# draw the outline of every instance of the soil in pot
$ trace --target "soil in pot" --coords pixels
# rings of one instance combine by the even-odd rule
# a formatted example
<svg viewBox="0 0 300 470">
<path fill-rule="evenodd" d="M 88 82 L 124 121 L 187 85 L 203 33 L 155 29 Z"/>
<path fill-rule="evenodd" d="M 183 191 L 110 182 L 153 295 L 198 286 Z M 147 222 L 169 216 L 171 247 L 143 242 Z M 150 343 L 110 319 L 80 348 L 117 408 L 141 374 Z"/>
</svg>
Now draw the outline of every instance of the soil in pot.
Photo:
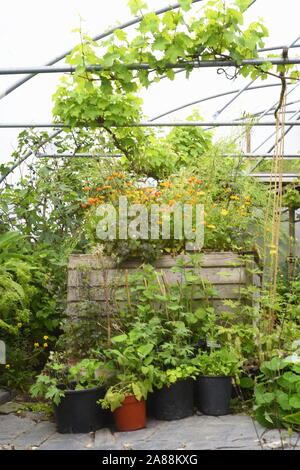
<svg viewBox="0 0 300 470">
<path fill-rule="evenodd" d="M 232 390 L 232 376 L 200 376 L 197 380 L 195 390 L 196 395 L 195 400 L 198 409 L 203 413 L 207 415 L 219 416 L 229 414 L 230 412 L 230 402 Z"/>
<path fill-rule="evenodd" d="M 132 431 L 140 429 L 146 427 L 146 403 L 144 399 L 138 401 L 133 394 L 126 397 L 122 405 L 113 412 L 113 415 L 116 428 L 119 431 Z"/>
<path fill-rule="evenodd" d="M 107 414 L 106 410 L 103 410 L 100 405 L 97 405 L 96 401 L 105 396 L 105 389 L 102 387 L 94 387 L 96 388 L 77 390 L 66 390 L 65 395 L 58 406 L 54 405 L 54 410 L 58 433 L 89 433 L 105 426 L 107 418 Z"/>
<path fill-rule="evenodd" d="M 159 420 L 175 420 L 184 418 L 193 415 L 194 411 L 194 404 L 193 379 L 186 379 L 184 380 L 179 380 L 169 386 L 164 386 L 160 389 L 155 390 L 152 397 L 152 413 L 155 418 Z"/>
</svg>

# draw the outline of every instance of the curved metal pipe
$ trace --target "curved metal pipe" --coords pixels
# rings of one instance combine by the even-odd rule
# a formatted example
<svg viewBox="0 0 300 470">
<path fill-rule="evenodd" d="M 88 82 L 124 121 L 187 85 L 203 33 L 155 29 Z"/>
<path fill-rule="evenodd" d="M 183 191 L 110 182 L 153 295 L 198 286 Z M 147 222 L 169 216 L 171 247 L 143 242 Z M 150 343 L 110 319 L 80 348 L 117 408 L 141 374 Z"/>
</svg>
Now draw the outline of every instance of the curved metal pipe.
<svg viewBox="0 0 300 470">
<path fill-rule="evenodd" d="M 43 73 L 47 74 L 52 73 L 71 73 L 76 72 L 76 66 L 68 66 L 64 65 L 62 66 L 57 66 L 53 67 L 45 66 L 22 67 L 12 68 L 0 68 L 0 75 L 11 75 L 29 73 Z M 168 63 L 163 66 L 167 69 L 181 69 L 186 67 L 201 68 L 237 67 L 236 61 L 232 60 L 222 60 L 218 59 L 216 60 L 188 61 L 173 63 Z M 284 59 L 282 58 L 262 58 L 246 59 L 242 60 L 240 65 L 263 65 L 266 61 L 274 65 L 293 65 L 300 64 L 300 57 L 293 57 Z M 134 63 L 132 64 L 124 64 L 124 67 L 129 70 L 151 70 L 154 68 L 147 63 Z M 95 71 L 108 70 L 109 68 L 98 64 L 86 66 L 85 70 L 91 72 Z"/>
<path fill-rule="evenodd" d="M 128 21 L 119 26 L 113 27 L 106 32 L 97 35 L 91 40 L 96 41 L 103 39 L 108 36 L 112 34 L 118 29 L 124 29 L 138 23 L 142 21 L 143 17 L 139 16 L 133 20 Z M 0 100 L 25 83 L 35 76 L 40 72 L 34 72 L 36 73 L 31 73 L 25 77 L 15 83 L 8 88 L 2 93 L 0 95 Z M 67 55 L 71 53 L 73 49 L 72 49 L 63 53 L 46 63 L 45 65 L 48 66 L 55 64 L 66 57 Z M 155 15 L 159 15 L 180 7 L 179 2 L 170 6 L 154 11 Z M 192 3 L 196 3 L 203 0 L 192 0 Z"/>
<path fill-rule="evenodd" d="M 205 127 L 209 126 L 214 127 L 223 127 L 262 126 L 260 127 L 266 126 L 268 127 L 276 125 L 276 121 L 250 122 L 252 121 L 228 121 L 214 122 L 192 121 L 170 121 L 160 122 L 143 121 L 127 124 L 116 124 L 109 126 L 112 128 L 125 128 L 148 127 Z M 64 128 L 68 128 L 71 126 L 61 123 L 57 124 L 45 123 L 11 123 L 13 124 L 6 123 L 4 124 L 0 123 L 0 128 L 53 128 L 57 127 Z M 295 126 L 300 125 L 300 121 L 293 121 L 289 124 Z M 87 125 L 88 126 L 80 126 L 80 127 L 89 129 L 91 127 Z M 99 124 L 98 128 L 102 128 L 103 126 Z"/>
<path fill-rule="evenodd" d="M 242 89 L 238 89 L 230 91 L 213 95 L 190 102 L 178 107 L 172 109 L 164 113 L 157 115 L 149 120 L 149 121 L 153 121 L 160 118 L 187 107 L 193 106 L 193 105 L 213 99 L 236 93 L 237 93 Z M 250 91 L 252 90 L 264 88 L 281 86 L 280 82 L 275 84 L 267 84 L 250 87 L 243 91 Z M 291 85 L 290 83 L 286 85 Z"/>
</svg>

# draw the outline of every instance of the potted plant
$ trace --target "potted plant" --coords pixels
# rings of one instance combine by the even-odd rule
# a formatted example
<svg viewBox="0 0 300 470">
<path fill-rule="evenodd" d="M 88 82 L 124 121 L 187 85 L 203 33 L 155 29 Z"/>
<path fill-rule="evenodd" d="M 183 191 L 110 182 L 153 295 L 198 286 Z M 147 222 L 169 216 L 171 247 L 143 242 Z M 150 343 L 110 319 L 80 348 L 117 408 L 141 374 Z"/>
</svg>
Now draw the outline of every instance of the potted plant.
<svg viewBox="0 0 300 470">
<path fill-rule="evenodd" d="M 155 418 L 161 420 L 172 420 L 181 419 L 193 415 L 194 411 L 194 400 L 193 381 L 196 377 L 196 368 L 191 364 L 186 363 L 167 370 L 156 369 L 154 382 L 155 386 L 154 392 L 152 396 L 151 411 Z"/>
<path fill-rule="evenodd" d="M 109 387 L 104 397 L 98 401 L 100 403 L 103 409 L 108 409 L 112 410 L 115 426 L 118 431 L 132 431 L 146 427 L 146 402 L 145 402 L 149 388 L 146 381 L 140 381 L 137 375 L 131 374 L 124 375 L 121 378 L 119 374 L 115 374 L 120 380 L 119 382 Z"/>
<path fill-rule="evenodd" d="M 56 360 L 59 356 L 54 353 L 46 365 L 42 373 L 37 376 L 36 383 L 30 387 L 30 392 L 32 397 L 42 396 L 52 401 L 54 407 L 54 411 L 58 432 L 63 433 L 87 433 L 104 427 L 105 423 L 105 413 L 96 402 L 105 395 L 105 389 L 104 384 L 107 378 L 101 373 L 102 362 L 95 359 L 85 359 L 74 365 L 69 365 Z"/>
<path fill-rule="evenodd" d="M 141 330 L 137 326 L 129 330 L 128 334 L 122 334 L 111 338 L 111 347 L 103 351 L 106 361 L 105 367 L 110 375 L 109 381 L 110 385 L 104 397 L 98 401 L 104 409 L 109 409 L 113 412 L 113 416 L 116 428 L 120 431 L 130 431 L 142 428 L 146 426 L 146 400 L 148 392 L 152 390 L 152 383 L 153 367 L 151 363 L 153 359 L 153 345 L 150 341 L 147 345 L 147 339 L 143 330 L 145 330 L 145 324 Z"/>
<path fill-rule="evenodd" d="M 238 374 L 240 362 L 237 354 L 225 348 L 211 350 L 208 352 L 201 352 L 191 361 L 196 368 L 198 375 L 196 384 L 195 401 L 198 408 L 202 413 L 209 415 L 217 416 L 229 414 L 230 406 L 230 402 L 232 391 L 232 380 L 233 376 Z"/>
</svg>

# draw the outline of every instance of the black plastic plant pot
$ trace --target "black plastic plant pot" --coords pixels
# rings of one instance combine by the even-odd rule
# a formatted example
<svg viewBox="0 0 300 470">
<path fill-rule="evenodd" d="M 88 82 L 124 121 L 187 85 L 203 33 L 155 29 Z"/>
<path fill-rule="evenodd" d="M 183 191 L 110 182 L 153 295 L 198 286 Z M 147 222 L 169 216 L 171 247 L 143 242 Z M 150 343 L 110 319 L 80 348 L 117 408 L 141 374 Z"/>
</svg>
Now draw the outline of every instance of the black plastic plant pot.
<svg viewBox="0 0 300 470">
<path fill-rule="evenodd" d="M 102 387 L 94 387 L 96 388 L 77 390 L 66 390 L 64 396 L 58 406 L 54 405 L 54 410 L 58 433 L 88 433 L 104 427 L 107 421 L 107 414 L 96 401 L 105 396 L 105 389 Z"/>
<path fill-rule="evenodd" d="M 207 348 L 207 343 L 206 339 L 199 339 L 198 343 L 194 344 L 191 345 L 193 352 L 193 357 L 196 357 L 200 350 L 201 351 L 207 351 L 208 347 Z"/>
<path fill-rule="evenodd" d="M 196 395 L 195 397 L 195 401 L 198 408 L 203 414 L 217 416 L 225 415 L 230 413 L 230 402 L 232 390 L 232 376 L 200 376 L 197 380 L 195 390 Z"/>
<path fill-rule="evenodd" d="M 184 380 L 179 380 L 169 386 L 164 386 L 160 389 L 155 390 L 152 396 L 151 410 L 154 417 L 159 420 L 178 420 L 193 415 L 194 411 L 193 383 L 193 379 L 186 379 Z"/>
</svg>

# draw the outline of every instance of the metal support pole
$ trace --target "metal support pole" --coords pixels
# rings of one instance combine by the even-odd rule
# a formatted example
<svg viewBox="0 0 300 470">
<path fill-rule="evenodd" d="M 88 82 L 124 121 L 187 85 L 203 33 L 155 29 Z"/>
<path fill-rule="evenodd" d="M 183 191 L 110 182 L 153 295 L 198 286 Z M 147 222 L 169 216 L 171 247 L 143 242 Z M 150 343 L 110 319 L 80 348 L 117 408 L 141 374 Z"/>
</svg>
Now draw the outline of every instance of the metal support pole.
<svg viewBox="0 0 300 470">
<path fill-rule="evenodd" d="M 236 90 L 228 91 L 226 92 L 213 95 L 193 101 L 172 109 L 158 115 L 157 115 L 149 120 L 149 121 L 153 121 L 165 116 L 171 114 L 175 112 L 202 102 L 209 101 L 209 100 L 237 93 L 241 91 L 241 89 L 234 89 Z M 250 87 L 244 90 L 245 91 L 250 91 L 264 88 L 275 87 L 281 86 L 281 83 L 277 83 L 273 84 L 267 84 Z M 288 83 L 287 85 L 289 86 L 292 84 Z"/>
<path fill-rule="evenodd" d="M 213 60 L 187 61 L 175 63 L 168 63 L 163 67 L 166 69 L 182 69 L 186 67 L 199 68 L 237 67 L 245 65 L 262 65 L 267 62 L 268 62 L 274 65 L 293 65 L 300 64 L 300 57 L 295 57 L 291 58 L 266 58 L 244 59 L 239 65 L 233 60 Z M 63 65 L 61 66 L 36 66 L 28 67 L 6 68 L 0 68 L 0 75 L 11 75 L 33 73 L 35 74 L 40 73 L 50 74 L 49 73 L 76 73 L 76 66 L 71 66 Z M 153 67 L 146 63 L 135 63 L 131 64 L 122 64 L 127 70 L 153 70 Z M 85 67 L 86 71 L 91 72 L 106 70 L 110 70 L 110 67 L 104 67 L 99 64 L 90 65 Z"/>
<path fill-rule="evenodd" d="M 96 158 L 118 158 L 123 156 L 125 155 L 121 153 L 117 154 L 107 153 L 107 154 L 87 153 L 83 153 L 67 154 L 63 153 L 65 154 L 36 154 L 35 156 L 38 158 L 70 158 L 74 157 L 79 158 L 91 158 L 89 157 Z"/>
<path fill-rule="evenodd" d="M 255 122 L 247 121 L 233 121 L 213 122 L 193 121 L 157 122 L 145 121 L 136 123 L 119 125 L 115 124 L 109 126 L 112 128 L 124 128 L 147 127 L 221 127 L 257 127 L 255 126 L 264 127 L 276 126 L 276 122 L 274 121 Z M 70 126 L 65 124 L 59 123 L 0 123 L 0 128 L 70 128 Z M 300 126 L 300 121 L 290 121 L 289 124 L 293 126 Z M 78 128 L 88 128 L 91 126 L 85 125 L 83 126 L 74 126 Z M 102 128 L 104 125 L 99 124 L 98 128 Z"/>
<path fill-rule="evenodd" d="M 289 208 L 289 238 L 288 253 L 287 262 L 288 274 L 288 278 L 290 281 L 294 278 L 295 274 L 296 257 L 295 248 L 295 237 L 296 239 L 295 230 L 295 209 L 293 208 Z"/>
<path fill-rule="evenodd" d="M 97 41 L 103 39 L 108 36 L 114 33 L 118 29 L 124 29 L 138 23 L 142 21 L 143 17 L 144 16 L 140 16 L 132 20 L 128 21 L 121 25 L 119 25 L 110 29 L 104 33 L 99 34 L 92 38 L 93 41 Z M 23 78 L 15 83 L 3 92 L 0 96 L 0 100 L 9 94 L 20 86 L 25 83 L 36 75 L 38 73 L 31 73 L 28 76 Z M 72 52 L 72 49 L 65 52 L 51 60 L 45 66 L 50 66 L 58 62 L 63 59 Z M 155 15 L 159 15 L 171 10 L 179 8 L 179 3 L 154 11 Z M 192 3 L 196 3 L 203 0 L 192 0 Z"/>
</svg>

